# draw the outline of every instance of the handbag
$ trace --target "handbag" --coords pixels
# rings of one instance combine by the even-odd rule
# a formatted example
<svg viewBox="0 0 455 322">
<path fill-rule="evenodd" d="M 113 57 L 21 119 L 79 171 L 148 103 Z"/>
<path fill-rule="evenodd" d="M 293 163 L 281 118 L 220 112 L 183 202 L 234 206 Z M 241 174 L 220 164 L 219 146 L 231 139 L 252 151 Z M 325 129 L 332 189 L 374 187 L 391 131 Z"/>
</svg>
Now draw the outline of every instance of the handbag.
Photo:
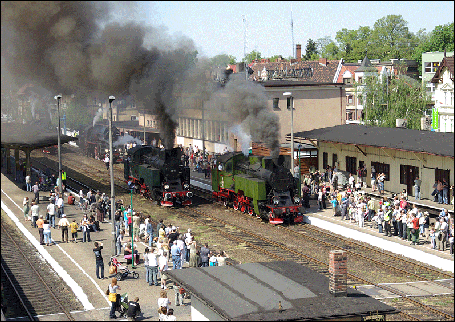
<svg viewBox="0 0 455 322">
<path fill-rule="evenodd" d="M 108 299 L 110 300 L 108 301 L 115 302 L 116 302 L 117 297 L 117 293 L 110 293 Z"/>
<path fill-rule="evenodd" d="M 117 269 L 116 266 L 112 265 L 110 265 L 109 272 L 109 274 L 113 274 L 116 273 Z"/>
<path fill-rule="evenodd" d="M 107 295 L 111 294 L 110 293 L 109 288 L 109 285 L 105 293 Z"/>
</svg>

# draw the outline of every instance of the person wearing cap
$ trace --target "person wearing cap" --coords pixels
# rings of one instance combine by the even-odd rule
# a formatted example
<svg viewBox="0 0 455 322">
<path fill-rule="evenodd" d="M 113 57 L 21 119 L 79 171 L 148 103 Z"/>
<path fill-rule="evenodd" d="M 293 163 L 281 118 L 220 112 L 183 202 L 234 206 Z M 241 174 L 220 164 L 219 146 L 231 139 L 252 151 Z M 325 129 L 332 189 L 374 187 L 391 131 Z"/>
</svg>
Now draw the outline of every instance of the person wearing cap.
<svg viewBox="0 0 455 322">
<path fill-rule="evenodd" d="M 39 219 L 36 221 L 36 225 L 37 225 L 40 238 L 40 245 L 44 245 L 44 224 L 43 215 L 39 215 Z"/>
<path fill-rule="evenodd" d="M 70 225 L 70 224 L 66 217 L 66 214 L 62 214 L 62 218 L 59 220 L 58 225 L 59 227 L 62 231 L 62 242 L 64 242 L 68 243 L 68 228 Z"/>
</svg>

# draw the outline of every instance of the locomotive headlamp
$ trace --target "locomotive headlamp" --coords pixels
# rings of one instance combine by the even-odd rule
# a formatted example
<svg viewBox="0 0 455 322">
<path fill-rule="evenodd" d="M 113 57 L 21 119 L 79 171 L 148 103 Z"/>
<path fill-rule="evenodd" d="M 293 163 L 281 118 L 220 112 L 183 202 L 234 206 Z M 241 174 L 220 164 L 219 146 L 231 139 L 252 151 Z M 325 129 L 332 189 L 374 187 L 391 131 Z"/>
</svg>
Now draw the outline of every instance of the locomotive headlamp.
<svg viewBox="0 0 455 322">
<path fill-rule="evenodd" d="M 294 197 L 294 203 L 298 204 L 299 202 L 300 204 L 300 198 L 298 197 Z"/>
<path fill-rule="evenodd" d="M 183 186 L 183 187 L 185 190 L 189 189 L 189 184 L 185 183 Z"/>
<path fill-rule="evenodd" d="M 273 198 L 273 203 L 274 205 L 278 205 L 279 203 L 279 199 L 277 198 Z"/>
<path fill-rule="evenodd" d="M 164 184 L 164 189 L 166 190 L 170 188 L 170 186 L 166 184 L 165 186 Z"/>
</svg>

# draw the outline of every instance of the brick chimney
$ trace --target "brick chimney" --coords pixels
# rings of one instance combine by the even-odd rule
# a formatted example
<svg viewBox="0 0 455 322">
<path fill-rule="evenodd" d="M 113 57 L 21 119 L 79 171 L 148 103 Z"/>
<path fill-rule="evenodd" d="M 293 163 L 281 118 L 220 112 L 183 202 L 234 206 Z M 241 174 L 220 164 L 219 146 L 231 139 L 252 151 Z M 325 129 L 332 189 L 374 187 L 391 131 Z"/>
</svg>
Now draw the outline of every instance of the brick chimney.
<svg viewBox="0 0 455 322">
<path fill-rule="evenodd" d="M 332 295 L 336 297 L 343 296 L 347 296 L 347 256 L 345 251 L 341 250 L 331 250 L 329 256 L 329 291 Z"/>
<path fill-rule="evenodd" d="M 302 54 L 301 53 L 301 44 L 296 44 L 296 59 L 299 61 L 301 61 Z"/>
<path fill-rule="evenodd" d="M 319 64 L 325 66 L 327 66 L 327 58 L 319 58 Z"/>
</svg>

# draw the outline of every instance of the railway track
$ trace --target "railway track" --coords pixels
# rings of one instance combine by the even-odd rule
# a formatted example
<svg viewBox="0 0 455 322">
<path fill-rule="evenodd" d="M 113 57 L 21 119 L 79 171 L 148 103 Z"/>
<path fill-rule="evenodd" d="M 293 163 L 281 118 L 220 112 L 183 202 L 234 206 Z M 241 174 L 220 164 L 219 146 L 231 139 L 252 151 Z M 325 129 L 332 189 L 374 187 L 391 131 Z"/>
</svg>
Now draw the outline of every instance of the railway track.
<svg viewBox="0 0 455 322">
<path fill-rule="evenodd" d="M 2 277 L 9 281 L 11 288 L 19 302 L 15 303 L 9 300 L 10 305 L 18 305 L 24 309 L 18 308 L 19 312 L 28 319 L 33 320 L 38 320 L 37 316 L 62 313 L 65 320 L 74 321 L 71 311 L 82 309 L 81 304 L 77 301 L 72 293 L 64 287 L 65 284 L 42 258 L 35 248 L 29 244 L 24 242 L 24 236 L 12 226 L 6 223 L 2 215 L 1 229 Z"/>
<path fill-rule="evenodd" d="M 246 245 L 250 248 L 254 249 L 276 260 L 292 260 L 303 263 L 322 273 L 327 273 L 327 264 L 314 258 L 306 258 L 307 255 L 287 249 L 285 258 L 282 247 L 288 247 L 284 245 L 277 246 L 272 244 L 269 249 L 262 247 L 265 245 L 270 245 L 270 240 L 266 241 L 262 240 L 262 245 L 258 245 L 254 243 L 257 235 L 253 237 L 251 241 L 245 240 L 244 236 L 252 233 L 244 230 L 236 234 L 232 232 L 226 232 L 224 227 L 232 226 L 230 223 L 224 222 L 222 227 L 217 229 L 218 233 L 230 239 Z M 436 276 L 443 276 L 453 278 L 453 275 L 446 274 L 437 270 L 411 262 L 398 256 L 394 255 L 392 262 L 395 261 L 403 261 L 413 267 L 413 271 L 401 270 L 401 274 L 413 276 L 419 279 L 430 279 Z M 329 243 L 325 245 L 328 247 L 349 250 L 350 254 L 359 257 L 359 260 L 370 261 L 370 258 L 366 256 L 349 249 L 354 247 L 373 252 L 382 257 L 389 256 L 388 251 L 386 254 L 382 251 L 374 250 L 370 247 L 352 241 L 346 242 L 349 239 L 342 238 L 344 246 L 337 243 Z M 409 307 L 409 301 L 414 306 L 419 306 L 425 310 L 417 315 L 422 316 L 425 312 L 428 314 L 433 314 L 433 316 L 423 318 L 438 319 L 454 319 L 451 314 L 432 308 L 412 299 L 408 299 L 405 294 L 397 294 L 402 297 Z M 375 285 L 396 294 L 396 290 L 389 289 L 385 286 L 377 284 L 355 275 L 350 275 L 350 283 L 355 286 L 356 283 Z M 192 215 L 187 215 L 188 218 L 204 225 L 209 225 L 212 229 L 213 219 L 208 222 L 202 222 L 195 217 L 203 216 L 207 217 L 209 215 L 197 212 Z M 287 227 L 279 227 L 286 230 L 290 234 L 298 235 L 301 239 L 306 234 Z M 401 313 L 406 319 L 415 320 L 419 319 L 411 314 Z M 341 238 L 335 234 L 330 234 L 326 235 L 337 240 Z M 394 267 L 391 263 L 380 266 L 390 269 Z M 321 229 L 311 227 L 314 233 L 319 234 Z M 419 273 L 420 269 L 428 273 L 423 274 Z M 320 238 L 317 239 L 312 241 L 320 243 Z M 205 191 L 206 198 L 211 199 L 208 194 Z M 238 217 L 241 213 L 233 211 Z M 322 235 L 328 233 L 321 231 Z M 89 170 L 85 167 L 85 173 Z M 179 210 L 180 213 L 186 210 Z M 382 260 L 375 260 L 380 263 Z M 306 230 L 309 225 L 305 225 Z M 245 217 L 251 217 L 246 214 Z"/>
<path fill-rule="evenodd" d="M 202 225 L 209 226 L 220 234 L 229 239 L 246 245 L 251 248 L 264 254 L 272 259 L 283 261 L 291 260 L 303 264 L 324 275 L 328 276 L 328 264 L 288 246 L 257 234 L 216 217 L 211 216 L 206 213 L 191 208 L 177 209 L 179 214 Z M 432 313 L 431 319 L 435 318 L 439 320 L 441 317 L 449 320 L 453 320 L 454 316 L 452 315 L 424 304 L 409 297 L 405 294 L 389 287 L 374 282 L 353 274 L 348 273 L 348 277 L 350 284 L 355 286 L 356 283 L 367 284 L 376 286 L 397 295 L 416 306 L 424 310 L 420 314 L 425 316 L 425 321 Z M 410 319 L 420 320 L 421 319 L 403 312 L 402 314 L 406 316 Z"/>
</svg>

